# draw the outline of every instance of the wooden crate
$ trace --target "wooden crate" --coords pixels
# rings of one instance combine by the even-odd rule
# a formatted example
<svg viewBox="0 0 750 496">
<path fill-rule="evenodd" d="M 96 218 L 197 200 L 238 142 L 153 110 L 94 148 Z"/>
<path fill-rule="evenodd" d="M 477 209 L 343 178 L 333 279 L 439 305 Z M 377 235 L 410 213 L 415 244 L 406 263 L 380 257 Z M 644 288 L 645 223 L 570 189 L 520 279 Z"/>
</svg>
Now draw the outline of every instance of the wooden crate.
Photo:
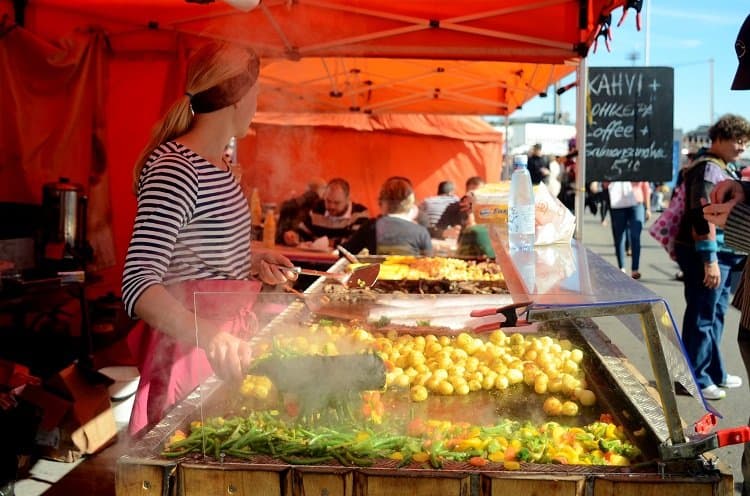
<svg viewBox="0 0 750 496">
<path fill-rule="evenodd" d="M 495 474 L 482 474 L 481 491 L 482 496 L 505 496 L 509 495 L 542 496 L 550 495 L 559 496 L 585 496 L 585 476 L 576 475 L 570 476 L 564 475 L 538 474 L 532 475 L 508 472 Z"/>
<path fill-rule="evenodd" d="M 284 466 L 269 466 L 264 469 L 259 469 L 238 465 L 230 465 L 225 467 L 207 466 L 203 464 L 184 463 L 179 466 L 177 472 L 177 484 L 176 488 L 178 496 L 200 496 L 219 495 L 242 496 L 260 495 L 267 496 L 290 496 L 291 471 Z"/>
<path fill-rule="evenodd" d="M 117 496 L 168 496 L 173 485 L 172 479 L 176 467 L 175 463 L 159 460 L 151 459 L 131 458 L 126 455 L 120 458 L 117 463 L 115 479 L 115 488 Z"/>
<path fill-rule="evenodd" d="M 363 469 L 357 472 L 355 479 L 355 484 L 353 496 L 391 496 L 395 495 L 428 496 L 440 495 L 453 496 L 471 496 L 471 473 L 461 472 L 446 472 L 427 470 L 420 471 L 412 470 L 397 471 L 399 470 L 377 471 Z"/>
<path fill-rule="evenodd" d="M 723 473 L 713 477 L 697 477 L 693 478 L 677 477 L 651 477 L 643 479 L 633 478 L 598 478 L 593 481 L 592 496 L 715 496 L 719 495 L 730 496 L 734 495 L 732 473 Z"/>
</svg>

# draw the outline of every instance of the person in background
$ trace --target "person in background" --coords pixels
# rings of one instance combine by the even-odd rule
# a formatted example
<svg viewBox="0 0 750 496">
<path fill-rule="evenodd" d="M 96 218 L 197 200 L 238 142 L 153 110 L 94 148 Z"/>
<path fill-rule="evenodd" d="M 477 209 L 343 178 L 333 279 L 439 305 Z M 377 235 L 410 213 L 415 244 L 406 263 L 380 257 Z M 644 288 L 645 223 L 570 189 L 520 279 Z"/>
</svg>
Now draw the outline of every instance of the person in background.
<svg viewBox="0 0 750 496">
<path fill-rule="evenodd" d="M 311 178 L 308 183 L 304 193 L 282 202 L 279 213 L 278 229 L 277 243 L 284 243 L 283 236 L 285 232 L 296 229 L 305 219 L 312 208 L 323 196 L 323 192 L 325 191 L 326 183 L 322 178 Z"/>
<path fill-rule="evenodd" d="M 431 256 L 433 251 L 430 235 L 427 229 L 413 220 L 412 208 L 415 204 L 415 194 L 410 180 L 404 177 L 395 176 L 387 179 L 381 187 L 378 198 L 381 215 L 362 228 L 347 242 L 343 243 L 344 248 L 353 253 L 357 254 L 366 249 L 368 253 L 382 255 L 400 255 Z"/>
<path fill-rule="evenodd" d="M 185 91 L 155 128 L 134 169 L 134 189 L 138 200 L 133 232 L 125 260 L 122 284 L 123 302 L 129 315 L 142 321 L 127 337 L 141 374 L 129 427 L 133 434 L 162 419 L 167 410 L 182 399 L 213 373 L 224 379 L 240 381 L 251 362 L 252 352 L 246 335 L 253 332 L 251 303 L 244 298 L 233 306 L 228 298 L 222 298 L 222 304 L 208 315 L 194 306 L 194 295 L 199 292 L 258 291 L 261 283 L 247 280 L 252 274 L 271 285 L 288 281 L 280 266 L 293 266 L 289 260 L 272 252 L 251 255 L 251 228 L 249 206 L 236 179 L 222 160 L 223 149 L 232 136 L 244 138 L 255 113 L 258 90 L 259 59 L 250 49 L 226 43 L 210 42 L 196 49 L 188 60 Z"/>
<path fill-rule="evenodd" d="M 369 218 L 368 207 L 350 200 L 350 185 L 345 179 L 335 178 L 328 182 L 322 199 L 314 204 L 303 221 L 296 228 L 286 230 L 282 235 L 284 244 L 291 246 L 297 246 L 302 240 L 311 241 L 326 236 L 329 240 L 329 245 L 333 247 L 349 239 Z"/>
<path fill-rule="evenodd" d="M 550 173 L 546 159 L 542 154 L 542 145 L 538 143 L 533 145 L 528 156 L 528 160 L 527 167 L 530 174 L 532 184 L 535 185 L 541 182 L 546 182 Z"/>
<path fill-rule="evenodd" d="M 576 142 L 576 138 L 571 138 L 568 143 L 568 153 L 563 164 L 564 168 L 561 178 L 561 190 L 558 198 L 571 212 L 575 212 L 576 180 L 576 174 L 577 166 L 576 162 L 578 153 Z"/>
<path fill-rule="evenodd" d="M 664 211 L 664 206 L 665 182 L 655 182 L 652 186 L 652 197 L 651 202 L 653 210 L 660 213 Z"/>
<path fill-rule="evenodd" d="M 683 317 L 682 334 L 685 349 L 705 398 L 715 400 L 725 397 L 726 392 L 723 388 L 734 388 L 742 385 L 742 378 L 727 373 L 720 348 L 731 285 L 731 273 L 741 260 L 741 256 L 725 244 L 723 231 L 707 221 L 703 213 L 703 207 L 710 199 L 711 192 L 717 183 L 727 179 L 740 179 L 727 165 L 739 157 L 745 150 L 745 142 L 750 136 L 750 122 L 739 116 L 729 114 L 722 117 L 709 128 L 710 146 L 707 152 L 697 157 L 684 173 L 683 182 L 685 190 L 685 212 L 675 239 L 675 252 L 677 261 L 683 274 L 684 293 L 687 306 Z"/>
<path fill-rule="evenodd" d="M 459 201 L 459 197 L 455 193 L 455 184 L 451 181 L 443 181 L 438 184 L 437 195 L 425 198 L 420 204 L 419 208 L 427 218 L 428 222 L 428 229 L 434 228 L 448 205 Z"/>
<path fill-rule="evenodd" d="M 469 204 L 467 208 L 468 212 L 457 239 L 457 246 L 456 253 L 458 256 L 475 258 L 480 257 L 494 259 L 496 255 L 492 244 L 487 224 L 480 224 L 476 223 L 474 214 L 471 208 L 471 195 L 466 195 L 462 201 L 467 201 Z"/>
<path fill-rule="evenodd" d="M 557 198 L 561 190 L 561 180 L 562 168 L 560 164 L 562 157 L 558 157 L 551 155 L 548 159 L 548 163 L 549 175 L 546 183 L 551 195 L 555 198 Z"/>
<path fill-rule="evenodd" d="M 457 201 L 447 206 L 441 217 L 435 226 L 431 233 L 434 238 L 443 238 L 446 230 L 452 227 L 458 229 L 465 224 L 472 209 L 471 198 L 471 193 L 485 184 L 485 180 L 479 176 L 470 176 L 465 183 L 465 194 Z"/>
<path fill-rule="evenodd" d="M 750 181 L 721 181 L 710 191 L 709 203 L 703 207 L 704 218 L 709 222 L 724 230 L 726 245 L 750 254 Z M 750 376 L 750 261 L 746 260 L 743 272 L 732 305 L 741 312 L 737 338 L 738 347 L 747 373 Z M 750 53 L 747 49 L 750 44 L 750 15 L 748 15 L 741 26 L 735 45 L 736 52 L 739 60 L 739 65 L 732 84 L 732 90 L 750 90 Z M 750 443 L 745 443 L 741 463 L 743 478 L 741 495 L 750 496 Z"/>
<path fill-rule="evenodd" d="M 591 209 L 595 216 L 598 210 L 600 217 L 602 226 L 606 226 L 607 224 L 606 218 L 610 208 L 609 194 L 607 188 L 603 182 L 594 181 L 589 184 L 588 191 L 591 196 L 590 202 L 591 200 L 595 207 Z M 626 251 L 630 256 L 630 245 L 628 240 L 627 231 L 626 232 Z"/>
<path fill-rule="evenodd" d="M 645 223 L 651 216 L 650 205 L 650 188 L 648 182 L 615 181 L 603 184 L 608 190 L 610 202 L 610 214 L 612 222 L 612 230 L 618 266 L 625 273 L 626 231 L 630 234 L 630 245 L 632 253 L 631 266 L 631 275 L 633 279 L 640 279 L 641 275 L 639 270 L 641 243 L 641 232 Z"/>
</svg>

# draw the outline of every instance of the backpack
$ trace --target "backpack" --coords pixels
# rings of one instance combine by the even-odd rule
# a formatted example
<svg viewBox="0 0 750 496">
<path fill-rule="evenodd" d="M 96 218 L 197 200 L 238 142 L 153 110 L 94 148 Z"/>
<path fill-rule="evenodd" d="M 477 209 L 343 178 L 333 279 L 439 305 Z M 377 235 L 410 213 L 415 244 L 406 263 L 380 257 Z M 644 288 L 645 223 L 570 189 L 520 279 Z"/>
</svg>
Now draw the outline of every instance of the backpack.
<svg viewBox="0 0 750 496">
<path fill-rule="evenodd" d="M 673 193 L 668 206 L 660 215 L 648 229 L 649 234 L 666 250 L 672 260 L 676 260 L 675 247 L 675 240 L 677 236 L 681 222 L 685 212 L 685 187 L 684 182 L 674 188 Z"/>
<path fill-rule="evenodd" d="M 706 155 L 699 158 L 687 168 L 683 172 L 683 182 L 675 187 L 669 205 L 660 215 L 648 229 L 649 234 L 666 250 L 672 260 L 676 261 L 675 242 L 681 223 L 685 213 L 686 199 L 685 192 L 688 172 L 695 169 L 698 166 L 705 166 L 708 162 L 719 158 L 712 155 Z M 723 160 L 719 159 L 723 164 Z"/>
</svg>

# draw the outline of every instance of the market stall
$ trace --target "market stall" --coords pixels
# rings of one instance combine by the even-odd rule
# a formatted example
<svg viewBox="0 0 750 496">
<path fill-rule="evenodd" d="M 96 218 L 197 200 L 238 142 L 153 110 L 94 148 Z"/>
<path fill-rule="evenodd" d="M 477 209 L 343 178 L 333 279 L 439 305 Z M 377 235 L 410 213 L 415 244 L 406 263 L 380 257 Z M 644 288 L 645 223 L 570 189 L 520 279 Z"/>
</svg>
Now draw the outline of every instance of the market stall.
<svg viewBox="0 0 750 496">
<path fill-rule="evenodd" d="M 219 491 L 242 495 L 262 487 L 265 494 L 391 494 L 406 491 L 422 494 L 500 494 L 532 492 L 543 494 L 733 494 L 731 473 L 704 451 L 718 447 L 718 439 L 707 431 L 693 432 L 695 419 L 682 419 L 675 403 L 674 380 L 697 393 L 664 302 L 581 245 L 537 248 L 532 261 L 511 257 L 501 250 L 502 280 L 493 282 L 494 294 L 421 294 L 405 285 L 405 292 L 379 292 L 337 293 L 324 278 L 312 285 L 302 298 L 270 294 L 258 320 L 265 324 L 257 339 L 272 336 L 275 350 L 287 349 L 287 368 L 308 354 L 287 347 L 303 342 L 327 359 L 363 357 L 343 347 L 351 339 L 362 345 L 373 341 L 380 356 L 385 356 L 384 387 L 369 391 L 377 371 L 365 366 L 334 374 L 294 374 L 293 380 L 266 370 L 268 381 L 250 378 L 240 393 L 211 378 L 135 443 L 132 450 L 118 461 L 117 492 L 121 495 L 170 492 L 187 495 Z M 659 391 L 654 391 L 615 346 L 611 330 L 597 326 L 593 316 L 636 313 L 643 318 L 642 340 L 647 344 Z M 314 411 L 290 412 L 284 399 L 300 384 L 314 384 L 314 399 L 349 391 L 362 400 L 353 417 L 323 402 Z M 424 259 L 405 270 L 408 260 L 370 260 L 382 263 L 384 279 L 424 268 Z M 462 382 L 473 370 L 484 374 L 482 383 Z M 429 358 L 438 347 L 452 350 L 447 356 Z M 550 365 L 557 353 L 566 358 L 559 369 Z M 330 271 L 345 269 L 350 263 L 341 259 Z M 414 431 L 415 422 L 428 424 L 426 431 Z M 420 363 L 431 370 L 423 383 Z M 313 335 L 323 328 L 324 341 L 315 341 Z M 420 343 L 427 361 L 418 360 Z M 336 439 L 319 448 L 328 435 Z M 356 386 L 356 377 L 362 377 L 366 385 Z M 449 360 L 434 367 L 433 360 Z M 235 402 L 242 395 L 250 403 Z M 506 310 L 528 309 L 522 314 Z"/>
<path fill-rule="evenodd" d="M 603 18 L 624 5 L 624 0 L 557 0 L 549 2 L 511 1 L 500 7 L 493 1 L 450 2 L 369 0 L 365 2 L 265 1 L 256 9 L 245 13 L 221 2 L 187 2 L 183 0 L 140 1 L 113 4 L 109 1 L 32 0 L 25 2 L 0 0 L 0 59 L 7 70 L 0 72 L 3 87 L 12 89 L 0 96 L 3 110 L 0 169 L 10 175 L 0 182 L 0 196 L 8 201 L 38 202 L 42 185 L 63 176 L 86 186 L 90 200 L 89 231 L 97 268 L 108 282 L 118 281 L 135 207 L 130 187 L 133 163 L 163 108 L 184 91 L 176 76 L 190 47 L 206 39 L 228 39 L 253 46 L 265 61 L 261 71 L 259 110 L 284 113 L 313 112 L 373 115 L 394 113 L 472 115 L 508 115 L 573 71 L 599 33 Z M 445 162 L 429 163 L 430 171 L 440 169 Z M 352 158 L 354 163 L 368 161 L 366 156 Z"/>
</svg>

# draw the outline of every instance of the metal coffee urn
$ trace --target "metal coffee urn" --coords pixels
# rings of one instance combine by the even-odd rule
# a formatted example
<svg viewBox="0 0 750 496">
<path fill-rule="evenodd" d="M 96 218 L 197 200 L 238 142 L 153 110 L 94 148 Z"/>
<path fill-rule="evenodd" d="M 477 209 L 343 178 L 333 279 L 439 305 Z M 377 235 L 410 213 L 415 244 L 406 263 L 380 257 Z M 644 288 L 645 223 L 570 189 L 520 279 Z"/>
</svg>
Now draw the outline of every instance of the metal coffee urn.
<svg viewBox="0 0 750 496">
<path fill-rule="evenodd" d="M 82 185 L 70 182 L 68 178 L 62 177 L 56 182 L 47 183 L 43 187 L 41 249 L 42 264 L 64 270 L 70 270 L 82 268 L 86 260 L 88 249 L 86 226 L 87 212 L 87 198 Z"/>
</svg>

